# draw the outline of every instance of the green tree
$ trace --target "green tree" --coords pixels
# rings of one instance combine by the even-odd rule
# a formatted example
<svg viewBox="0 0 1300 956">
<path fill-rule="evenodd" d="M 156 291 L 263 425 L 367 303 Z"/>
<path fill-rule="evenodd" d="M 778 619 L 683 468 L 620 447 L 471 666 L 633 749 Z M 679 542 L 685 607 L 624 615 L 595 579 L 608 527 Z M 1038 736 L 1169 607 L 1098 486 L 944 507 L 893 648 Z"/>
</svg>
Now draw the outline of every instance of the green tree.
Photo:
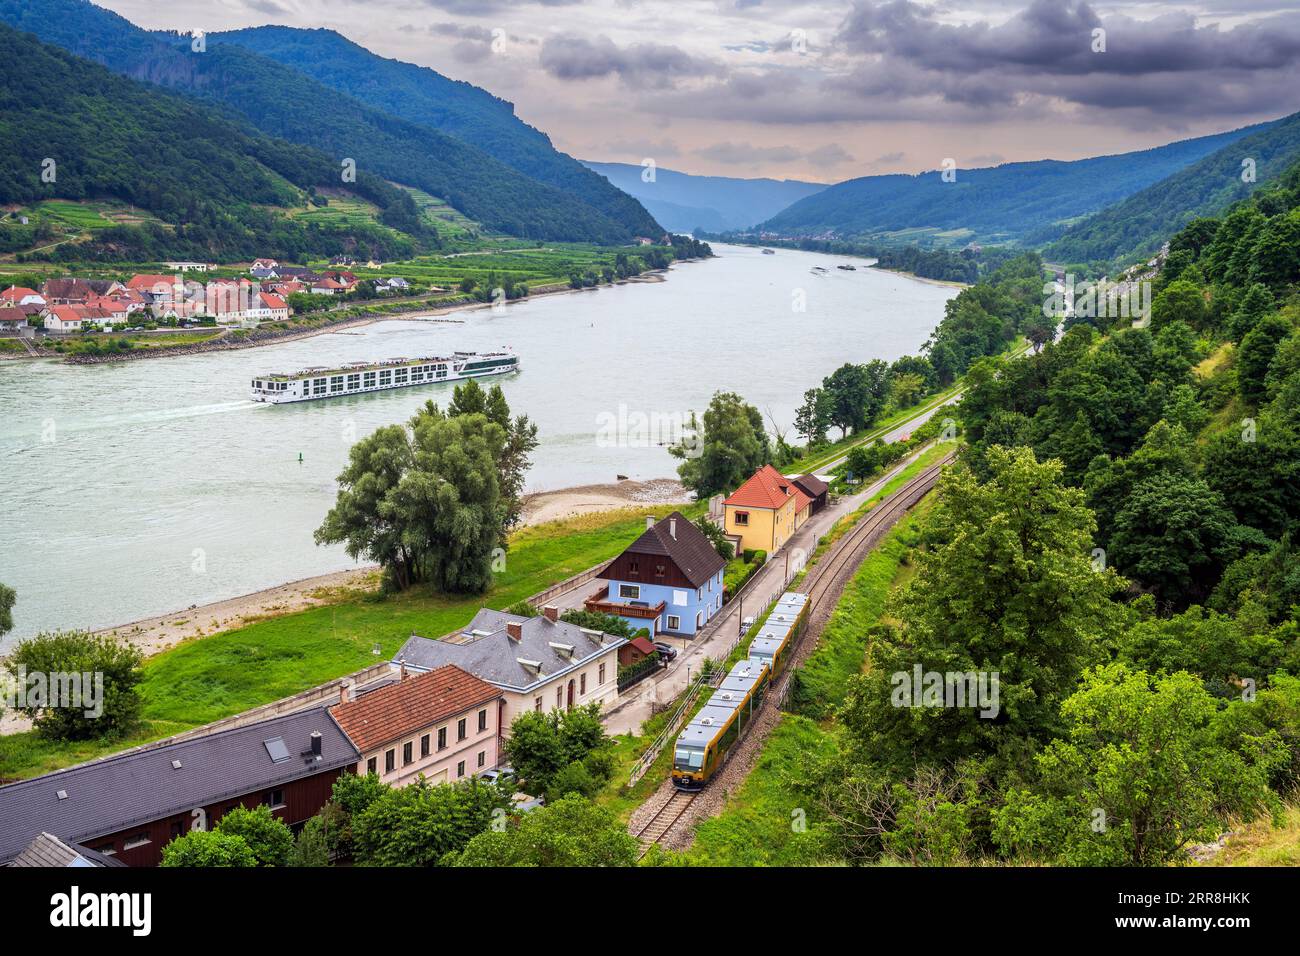
<svg viewBox="0 0 1300 956">
<path fill-rule="evenodd" d="M 853 680 L 841 717 L 854 740 L 871 760 L 912 769 L 919 754 L 933 764 L 1020 746 L 1026 740 L 1048 740 L 1058 726 L 1060 701 L 1072 692 L 1083 669 L 1098 660 L 1119 629 L 1120 615 L 1111 598 L 1124 584 L 1111 570 L 1095 571 L 1091 558 L 1094 521 L 1080 490 L 1064 485 L 1059 461 L 1038 462 L 1030 449 L 992 447 L 988 453 L 989 479 L 981 483 L 971 471 L 960 466 L 944 474 L 929 525 L 930 548 L 915 555 L 916 575 L 890 600 L 889 611 L 899 627 L 883 629 L 870 641 L 870 672 Z M 997 675 L 998 699 L 995 715 L 976 707 L 899 706 L 894 697 L 897 674 L 910 678 L 917 664 L 925 672 Z"/>
<path fill-rule="evenodd" d="M 400 788 L 389 788 L 352 820 L 356 861 L 365 866 L 436 866 L 447 854 L 461 851 L 469 841 L 491 825 L 496 811 L 505 811 L 510 801 L 497 787 L 475 778 L 452 784 L 431 785 L 421 776 L 416 782 Z"/>
<path fill-rule="evenodd" d="M 1200 329 L 1204 327 L 1207 311 L 1204 293 L 1199 285 L 1187 279 L 1179 279 L 1168 284 L 1166 288 L 1157 295 L 1152 304 L 1151 327 L 1156 330 L 1171 322 L 1180 321 L 1194 329 Z"/>
<path fill-rule="evenodd" d="M 258 863 L 253 851 L 241 837 L 214 831 L 192 830 L 173 840 L 163 847 L 161 867 L 256 867 Z"/>
<path fill-rule="evenodd" d="M 1279 806 L 1268 786 L 1269 773 L 1287 757 L 1275 733 L 1251 738 L 1242 752 L 1233 751 L 1220 740 L 1216 703 L 1194 676 L 1183 672 L 1157 678 L 1117 663 L 1098 667 L 1087 674 L 1080 689 L 1061 704 L 1067 731 L 1034 759 L 1040 780 L 1032 790 L 1015 789 L 994 816 L 994 839 L 1007 851 L 1054 863 L 1087 866 L 1160 866 L 1181 861 L 1189 843 L 1216 838 L 1229 815 L 1248 818 Z"/>
<path fill-rule="evenodd" d="M 825 431 L 829 424 L 829 402 L 828 395 L 823 389 L 813 388 L 804 391 L 804 401 L 795 412 L 794 425 L 796 433 L 804 438 L 809 449 L 825 442 Z"/>
<path fill-rule="evenodd" d="M 592 867 L 635 866 L 638 854 L 637 842 L 611 812 L 580 797 L 571 796 L 523 815 L 516 824 L 500 831 L 492 830 L 476 836 L 454 862 L 458 866 L 490 867 L 541 866 Z"/>
<path fill-rule="evenodd" d="M 295 841 L 288 865 L 299 868 L 317 868 L 331 865 L 331 853 L 338 845 L 338 833 L 334 826 L 334 820 L 330 815 L 318 813 L 305 822 Z"/>
<path fill-rule="evenodd" d="M 845 363 L 823 381 L 822 390 L 826 396 L 828 424 L 841 428 L 843 438 L 851 430 L 856 432 L 866 427 L 878 414 L 886 401 L 888 386 L 888 366 L 879 359 L 864 365 Z"/>
<path fill-rule="evenodd" d="M 17 600 L 15 590 L 1 583 L 0 584 L 0 638 L 12 630 L 13 626 L 12 610 Z"/>
<path fill-rule="evenodd" d="M 526 792 L 537 794 L 547 794 L 556 775 L 573 763 L 585 761 L 591 753 L 610 745 L 600 721 L 599 706 L 595 704 L 568 710 L 553 710 L 543 713 L 529 710 L 520 714 L 512 721 L 510 735 L 505 745 L 506 753 Z"/>
<path fill-rule="evenodd" d="M 1243 337 L 1237 355 L 1238 388 L 1243 400 L 1253 406 L 1261 404 L 1267 396 L 1266 383 L 1267 373 L 1280 344 L 1292 331 L 1291 324 L 1280 316 L 1272 315 L 1263 318 Z"/>
<path fill-rule="evenodd" d="M 141 701 L 136 688 L 142 678 L 142 653 L 133 646 L 110 636 L 98 636 L 83 632 L 57 632 L 42 634 L 20 642 L 4 664 L 20 685 L 27 674 L 26 706 L 15 708 L 30 718 L 39 734 L 50 739 L 67 741 L 119 737 L 133 729 L 138 722 Z M 30 678 L 37 675 L 43 676 L 48 695 L 47 699 L 34 699 Z M 71 699 L 57 700 L 60 685 L 67 693 L 70 680 L 80 686 L 80 702 Z"/>
<path fill-rule="evenodd" d="M 1152 588 L 1161 600 L 1180 607 L 1207 596 L 1228 562 L 1233 558 L 1236 520 L 1220 495 L 1199 477 L 1159 472 L 1136 485 L 1115 516 L 1109 555 L 1121 572 Z"/>
<path fill-rule="evenodd" d="M 287 866 L 294 848 L 294 837 L 292 831 L 282 821 L 275 817 L 268 806 L 260 805 L 252 809 L 240 806 L 225 813 L 214 828 L 220 833 L 241 838 L 250 849 L 259 866 Z"/>
<path fill-rule="evenodd" d="M 760 412 L 733 392 L 716 392 L 704 414 L 702 430 L 687 436 L 668 450 L 673 456 L 683 460 L 677 471 L 683 483 L 700 498 L 735 489 L 755 471 L 770 460 L 771 448 Z"/>
</svg>

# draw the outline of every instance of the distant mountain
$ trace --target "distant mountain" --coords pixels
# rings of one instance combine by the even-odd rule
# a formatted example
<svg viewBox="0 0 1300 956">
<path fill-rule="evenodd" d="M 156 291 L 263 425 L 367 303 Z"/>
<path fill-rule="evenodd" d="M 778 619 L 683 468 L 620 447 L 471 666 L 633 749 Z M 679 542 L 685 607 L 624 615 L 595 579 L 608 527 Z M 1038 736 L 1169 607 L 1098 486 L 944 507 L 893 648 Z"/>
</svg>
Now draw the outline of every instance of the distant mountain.
<svg viewBox="0 0 1300 956">
<path fill-rule="evenodd" d="M 339 162 L 352 158 L 359 170 L 423 190 L 443 200 L 489 229 L 525 238 L 626 243 L 637 233 L 640 220 L 621 222 L 563 190 L 528 177 L 472 145 L 437 130 L 380 111 L 288 67 L 231 43 L 211 43 L 201 52 L 192 51 L 190 37 L 146 32 L 115 14 L 81 0 L 0 0 L 0 20 L 126 75 L 224 104 L 266 133 L 321 150 Z"/>
<path fill-rule="evenodd" d="M 280 26 L 265 26 L 208 35 L 208 44 L 232 43 L 292 68 L 377 110 L 438 130 L 472 144 L 499 161 L 536 180 L 564 190 L 637 234 L 657 237 L 663 231 L 638 201 L 583 166 L 578 160 L 556 150 L 546 134 L 517 118 L 512 104 L 466 82 L 453 80 L 431 69 L 379 56 L 329 29 L 303 29 Z"/>
<path fill-rule="evenodd" d="M 1236 140 L 1195 163 L 1070 227 L 1059 239 L 1047 246 L 1043 253 L 1049 260 L 1070 263 L 1130 258 L 1154 251 L 1162 242 L 1196 217 L 1220 215 L 1228 206 L 1252 193 L 1258 186 L 1279 176 L 1300 156 L 1300 112 Z M 1243 162 L 1248 159 L 1254 162 L 1254 182 L 1243 181 Z"/>
<path fill-rule="evenodd" d="M 639 165 L 584 161 L 586 166 L 608 179 L 612 184 L 640 201 L 666 228 L 676 232 L 689 232 L 698 226 L 708 231 L 745 229 L 776 214 L 798 200 L 826 189 L 826 184 L 765 178 L 752 179 L 695 175 L 656 167 L 654 182 L 643 182 L 643 167 Z"/>
<path fill-rule="evenodd" d="M 52 254 L 66 258 L 151 259 L 166 256 L 240 258 L 263 253 L 288 258 L 362 250 L 368 255 L 412 254 L 415 243 L 376 224 L 302 224 L 285 213 L 323 202 L 316 188 L 338 186 L 338 166 L 326 154 L 259 134 L 207 104 L 120 76 L 104 68 L 0 23 L 0 204 L 23 205 L 49 199 L 119 201 L 157 217 L 151 225 L 106 227 L 88 243 L 46 242 Z M 382 222 L 432 243 L 437 237 L 426 233 L 411 195 L 368 173 L 360 175 L 349 191 L 378 206 Z M 19 252 L 45 238 L 38 225 L 7 224 L 0 232 L 2 249 Z"/>
<path fill-rule="evenodd" d="M 869 176 L 842 182 L 802 200 L 762 223 L 760 228 L 787 235 L 814 235 L 828 232 L 845 237 L 881 237 L 906 230 L 957 231 L 960 242 L 971 238 L 983 241 L 1044 242 L 1058 236 L 1068 222 L 1132 195 L 1239 139 L 1266 129 L 1270 124 L 1261 124 L 1228 132 L 1177 142 L 1148 150 L 1069 161 L 1047 160 L 1006 164 L 991 168 L 957 169 L 955 182 L 943 182 L 939 170 L 916 175 Z"/>
</svg>

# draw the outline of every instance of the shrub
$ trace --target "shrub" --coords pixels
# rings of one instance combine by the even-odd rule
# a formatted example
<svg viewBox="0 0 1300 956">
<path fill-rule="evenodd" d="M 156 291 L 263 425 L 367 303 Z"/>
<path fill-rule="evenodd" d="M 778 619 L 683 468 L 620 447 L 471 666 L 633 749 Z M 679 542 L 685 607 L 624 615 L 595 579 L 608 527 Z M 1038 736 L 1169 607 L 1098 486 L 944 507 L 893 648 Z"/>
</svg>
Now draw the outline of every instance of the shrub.
<svg viewBox="0 0 1300 956">
<path fill-rule="evenodd" d="M 69 741 L 122 736 L 136 725 L 141 705 L 136 686 L 142 678 L 140 650 L 109 636 L 95 636 L 85 632 L 56 632 L 21 641 L 5 665 L 15 678 L 44 674 L 49 692 L 45 698 L 34 699 L 28 694 L 26 706 L 15 708 L 33 719 L 36 730 L 46 738 Z M 64 683 L 60 676 L 78 675 L 82 698 L 79 706 L 47 706 L 55 692 L 55 682 Z"/>
<path fill-rule="evenodd" d="M 215 828 L 217 832 L 242 838 L 249 847 L 259 866 L 286 866 L 294 849 L 294 838 L 292 832 L 284 823 L 274 816 L 268 806 L 260 805 L 252 809 L 237 807 L 226 813 L 220 820 Z"/>
<path fill-rule="evenodd" d="M 172 841 L 163 848 L 161 866 L 166 867 L 254 867 L 258 864 L 252 850 L 241 837 L 216 831 L 203 831 L 197 830 L 188 832 Z"/>
</svg>

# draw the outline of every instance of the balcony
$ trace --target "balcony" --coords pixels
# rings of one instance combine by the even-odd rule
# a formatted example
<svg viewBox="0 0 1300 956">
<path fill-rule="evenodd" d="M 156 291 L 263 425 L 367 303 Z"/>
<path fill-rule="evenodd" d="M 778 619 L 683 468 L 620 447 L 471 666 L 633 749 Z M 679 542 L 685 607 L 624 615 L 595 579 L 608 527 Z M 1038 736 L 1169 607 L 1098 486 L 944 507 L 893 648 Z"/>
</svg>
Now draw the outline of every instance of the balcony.
<svg viewBox="0 0 1300 956">
<path fill-rule="evenodd" d="M 609 587 L 606 585 L 586 599 L 584 604 L 587 611 L 631 618 L 653 619 L 659 617 L 666 608 L 666 602 L 662 601 L 655 605 L 640 601 L 609 600 Z"/>
</svg>

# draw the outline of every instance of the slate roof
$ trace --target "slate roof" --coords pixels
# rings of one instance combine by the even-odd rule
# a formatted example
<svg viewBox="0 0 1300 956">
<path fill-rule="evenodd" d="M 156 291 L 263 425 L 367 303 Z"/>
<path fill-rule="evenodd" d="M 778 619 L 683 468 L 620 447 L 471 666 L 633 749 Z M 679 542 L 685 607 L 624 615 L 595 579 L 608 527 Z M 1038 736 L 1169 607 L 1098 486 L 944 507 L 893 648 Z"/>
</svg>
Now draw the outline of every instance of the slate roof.
<svg viewBox="0 0 1300 956">
<path fill-rule="evenodd" d="M 360 754 L 323 706 L 166 745 L 137 750 L 0 788 L 0 863 L 14 859 L 40 832 L 50 832 L 62 840 L 79 842 L 357 762 Z M 313 730 L 322 734 L 322 758 L 318 763 L 304 758 Z M 280 737 L 289 756 L 277 762 L 272 759 L 265 742 Z"/>
<path fill-rule="evenodd" d="M 464 630 L 466 640 L 462 643 L 432 640 L 413 634 L 393 658 L 421 671 L 452 664 L 497 687 L 522 692 L 545 683 L 560 674 L 580 667 L 600 654 L 627 642 L 625 638 L 590 631 L 563 621 L 551 621 L 544 616 L 530 618 L 482 608 Z M 507 636 L 507 623 L 519 623 L 522 637 L 517 641 Z M 573 645 L 572 657 L 554 647 L 553 643 Z M 520 659 L 540 663 L 540 672 L 521 663 Z"/>
<path fill-rule="evenodd" d="M 664 556 L 671 559 L 694 587 L 701 587 L 726 566 L 726 561 L 721 557 L 703 532 L 679 512 L 675 511 L 643 532 L 622 554 Z M 619 558 L 598 573 L 597 577 L 606 578 L 610 569 Z"/>
<path fill-rule="evenodd" d="M 61 868 L 74 867 L 126 867 L 124 862 L 74 843 L 69 844 L 46 832 L 41 832 L 32 841 L 10 864 L 15 867 Z"/>
<path fill-rule="evenodd" d="M 828 484 L 815 476 L 814 474 L 809 473 L 793 479 L 794 483 L 807 495 L 811 498 L 815 498 L 825 493 L 829 490 Z"/>
<path fill-rule="evenodd" d="M 798 488 L 792 480 L 787 478 L 770 465 L 764 465 L 748 479 L 725 500 L 724 504 L 742 507 L 761 508 L 776 510 L 780 508 L 792 497 L 796 498 L 795 510 L 800 511 L 811 502 L 811 498 Z"/>
<path fill-rule="evenodd" d="M 462 714 L 502 696 L 499 689 L 455 666 L 447 665 L 384 687 L 356 700 L 330 707 L 331 715 L 362 753 L 377 748 L 445 719 Z"/>
</svg>

